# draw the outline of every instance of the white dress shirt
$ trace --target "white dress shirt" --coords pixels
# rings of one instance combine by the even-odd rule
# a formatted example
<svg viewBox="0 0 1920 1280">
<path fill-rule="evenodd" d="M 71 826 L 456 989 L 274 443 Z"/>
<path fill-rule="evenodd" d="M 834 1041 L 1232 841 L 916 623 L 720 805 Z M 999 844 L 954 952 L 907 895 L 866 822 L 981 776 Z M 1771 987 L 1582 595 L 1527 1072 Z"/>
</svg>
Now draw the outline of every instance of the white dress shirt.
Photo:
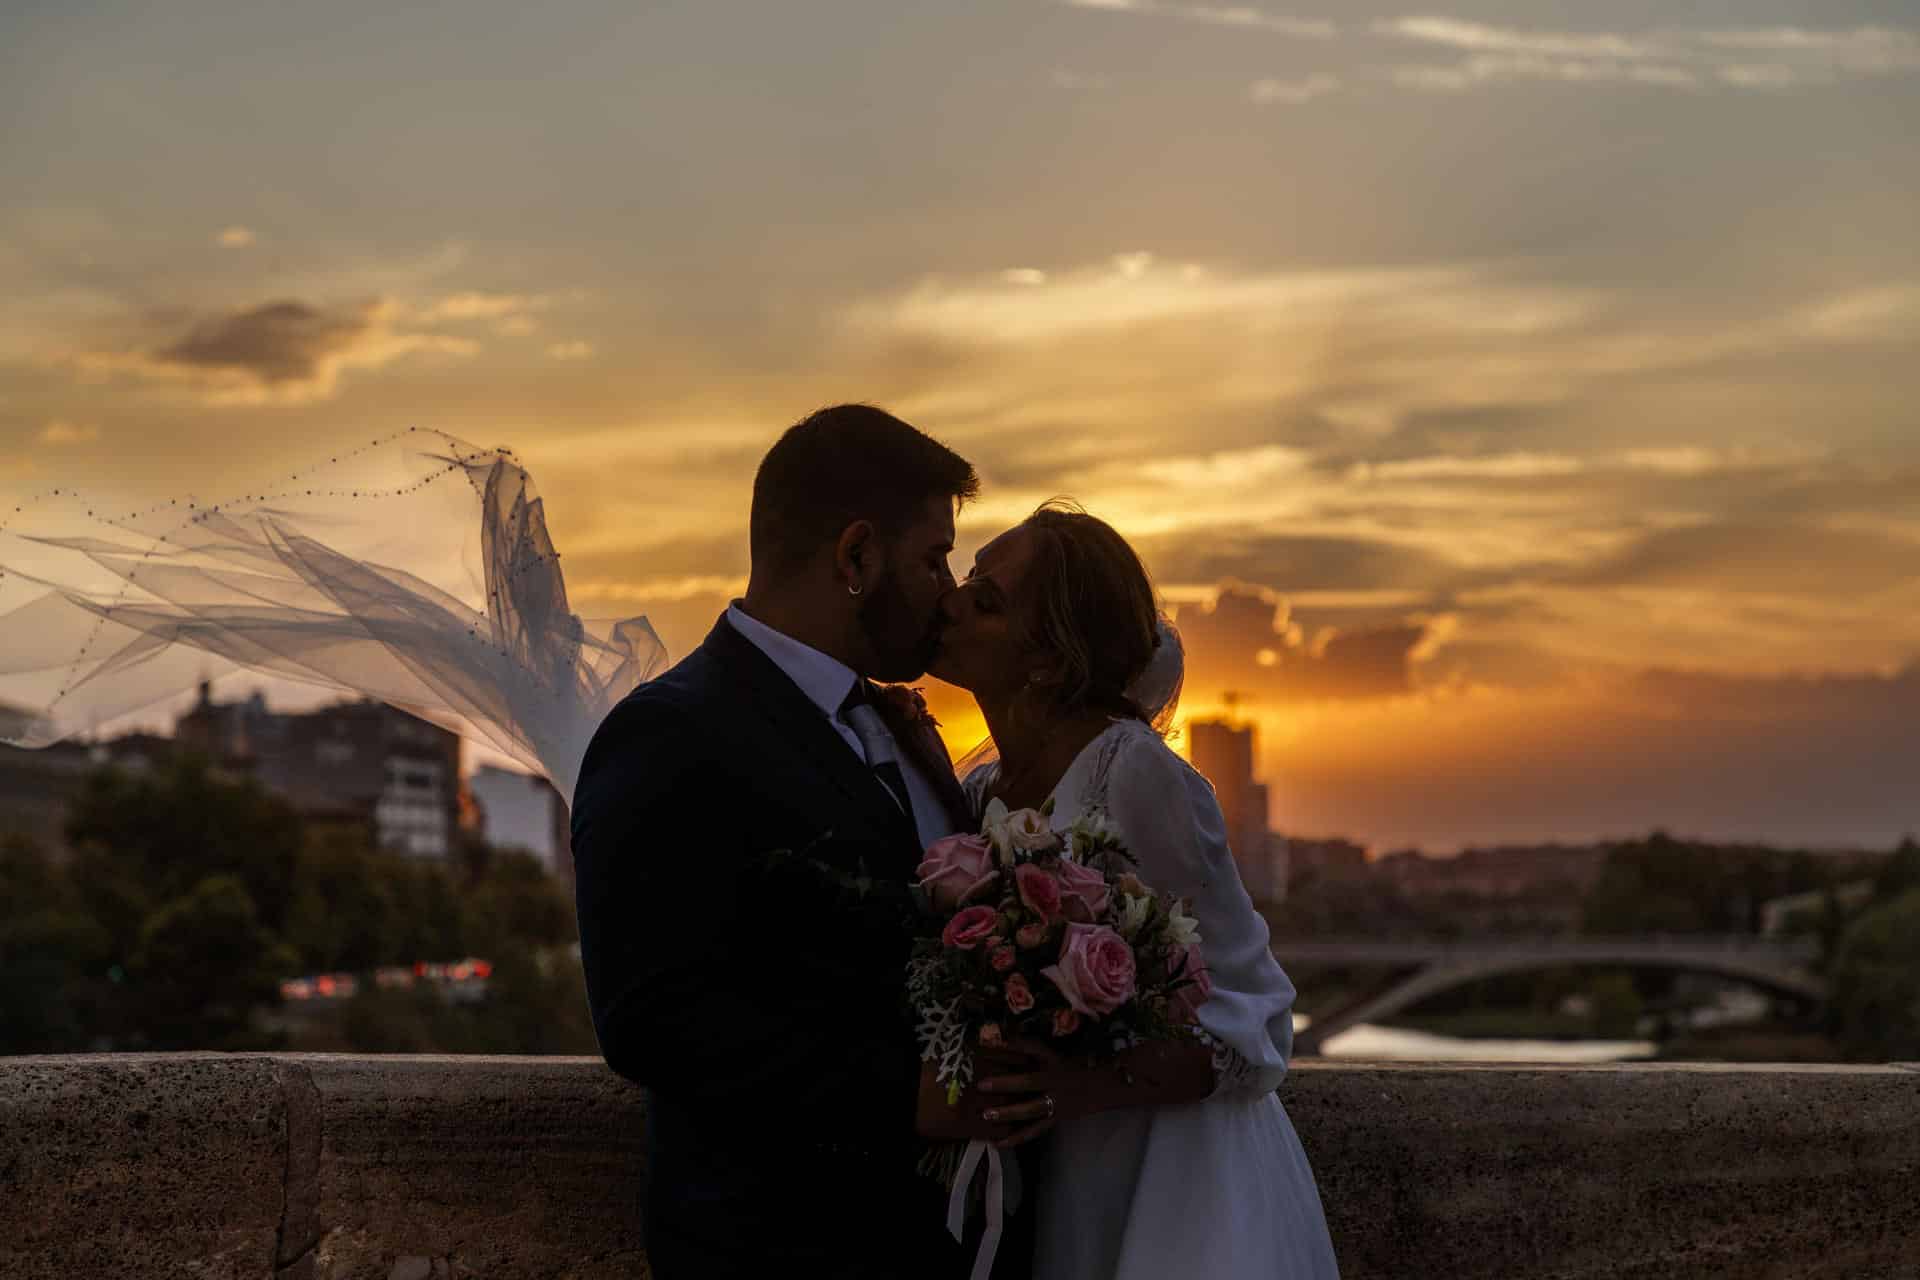
<svg viewBox="0 0 1920 1280">
<path fill-rule="evenodd" d="M 817 708 L 858 759 L 871 765 L 857 732 L 838 713 L 859 676 L 842 662 L 754 619 L 736 602 L 730 606 L 725 617 L 735 630 L 773 661 Z M 923 848 L 936 840 L 954 833 L 953 823 L 941 799 L 926 778 L 917 761 L 896 743 L 895 756 L 908 789 L 914 823 Z"/>
</svg>

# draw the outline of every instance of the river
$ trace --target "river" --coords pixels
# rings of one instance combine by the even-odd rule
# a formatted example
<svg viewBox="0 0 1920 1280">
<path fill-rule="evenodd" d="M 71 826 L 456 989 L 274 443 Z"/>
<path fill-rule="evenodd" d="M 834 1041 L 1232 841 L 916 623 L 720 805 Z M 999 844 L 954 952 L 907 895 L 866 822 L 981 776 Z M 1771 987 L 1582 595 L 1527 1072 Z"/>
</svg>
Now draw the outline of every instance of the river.
<svg viewBox="0 0 1920 1280">
<path fill-rule="evenodd" d="M 1323 1049 L 1326 1059 L 1459 1062 L 1530 1062 L 1568 1064 L 1604 1063 L 1650 1058 L 1658 1051 L 1654 1042 L 1642 1040 L 1589 1040 L 1573 1041 L 1461 1038 L 1410 1030 L 1362 1024 L 1329 1039 Z M 1304 1029 L 1310 1020 L 1305 1015 L 1295 1015 L 1296 1030 Z"/>
</svg>

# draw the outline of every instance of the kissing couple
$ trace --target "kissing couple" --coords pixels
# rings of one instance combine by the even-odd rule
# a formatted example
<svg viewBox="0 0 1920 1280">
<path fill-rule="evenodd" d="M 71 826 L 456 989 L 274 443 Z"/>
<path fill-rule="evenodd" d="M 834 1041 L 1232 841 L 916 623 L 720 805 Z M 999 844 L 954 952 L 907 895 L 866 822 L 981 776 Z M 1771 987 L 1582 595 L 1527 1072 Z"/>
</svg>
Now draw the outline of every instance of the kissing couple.
<svg viewBox="0 0 1920 1280">
<path fill-rule="evenodd" d="M 1180 647 L 1138 555 L 1108 523 L 1053 502 L 988 542 L 960 582 L 950 570 L 957 512 L 980 488 L 973 465 L 912 426 L 874 407 L 846 404 L 816 412 L 785 432 L 760 463 L 751 495 L 749 584 L 691 655 L 627 693 L 600 722 L 581 761 L 571 811 L 581 948 L 596 1033 L 609 1067 L 647 1090 L 650 1157 L 643 1219 L 650 1265 L 658 1280 L 761 1280 L 770 1275 L 1159 1280 L 1318 1280 L 1338 1273 L 1312 1170 L 1275 1091 L 1287 1069 L 1294 993 L 1238 873 L 1212 787 L 1164 742 L 1182 674 Z M 909 962 L 925 922 L 980 901 L 990 870 L 964 864 L 968 837 L 1010 812 L 1064 833 L 1098 828 L 1123 842 L 1142 880 L 1178 898 L 1204 942 L 1204 974 L 1176 1037 L 1119 1045 L 1101 1062 L 1028 1038 L 978 1046 L 978 1070 L 964 1084 L 925 1060 L 907 990 Z M 930 1144 L 981 1143 L 1009 1164 L 1006 1223 L 983 1228 L 965 1180 L 954 1192 L 923 1172 Z M 991 749 L 961 778 L 911 683 L 929 674 L 971 693 L 991 733 Z"/>
</svg>

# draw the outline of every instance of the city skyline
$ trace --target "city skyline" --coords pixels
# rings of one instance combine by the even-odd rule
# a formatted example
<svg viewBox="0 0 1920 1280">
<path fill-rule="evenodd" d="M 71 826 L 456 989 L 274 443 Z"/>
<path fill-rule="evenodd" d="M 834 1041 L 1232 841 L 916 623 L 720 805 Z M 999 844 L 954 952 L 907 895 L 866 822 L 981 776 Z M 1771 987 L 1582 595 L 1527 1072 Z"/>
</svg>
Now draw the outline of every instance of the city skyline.
<svg viewBox="0 0 1920 1280">
<path fill-rule="evenodd" d="M 473 5 L 462 24 L 359 2 L 318 12 L 216 4 L 23 9 L 0 16 L 0 160 L 16 178 L 0 203 L 0 492 L 7 509 L 62 484 L 132 498 L 237 492 L 341 445 L 418 425 L 516 449 L 540 484 L 576 609 L 593 618 L 645 613 L 683 656 L 744 580 L 746 496 L 757 457 L 783 427 L 822 403 L 863 398 L 897 411 L 978 463 L 984 499 L 961 514 L 957 573 L 986 539 L 1047 498 L 1070 494 L 1138 543 L 1189 644 L 1188 714 L 1237 712 L 1257 725 L 1276 829 L 1427 848 L 1672 831 L 1703 837 L 1886 847 L 1920 824 L 1920 431 L 1916 429 L 1920 181 L 1906 124 L 1920 107 L 1920 26 L 1893 0 L 1688 7 L 1476 0 L 1442 6 L 1201 6 L 1166 0 L 1025 0 L 906 8 L 839 0 L 818 7 Z M 962 695 L 930 689 L 957 748 L 980 732 Z"/>
</svg>

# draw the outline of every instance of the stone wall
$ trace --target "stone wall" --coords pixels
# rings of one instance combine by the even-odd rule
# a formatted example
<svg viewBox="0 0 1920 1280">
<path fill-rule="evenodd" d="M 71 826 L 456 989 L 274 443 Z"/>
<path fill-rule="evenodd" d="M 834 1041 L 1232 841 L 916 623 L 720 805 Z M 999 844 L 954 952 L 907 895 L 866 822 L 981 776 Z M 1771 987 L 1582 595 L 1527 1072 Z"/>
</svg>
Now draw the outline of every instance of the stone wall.
<svg viewBox="0 0 1920 1280">
<path fill-rule="evenodd" d="M 639 1232 L 644 1116 L 639 1094 L 591 1059 L 190 1054 L 0 1059 L 0 1276 L 320 1280 L 644 1276 Z M 1625 1066 L 1570 1068 L 1301 1063 L 1281 1093 L 1314 1163 L 1347 1280 L 1418 1277 L 1627 1278 L 1911 1277 L 1920 1274 L 1920 1067 Z"/>
</svg>

